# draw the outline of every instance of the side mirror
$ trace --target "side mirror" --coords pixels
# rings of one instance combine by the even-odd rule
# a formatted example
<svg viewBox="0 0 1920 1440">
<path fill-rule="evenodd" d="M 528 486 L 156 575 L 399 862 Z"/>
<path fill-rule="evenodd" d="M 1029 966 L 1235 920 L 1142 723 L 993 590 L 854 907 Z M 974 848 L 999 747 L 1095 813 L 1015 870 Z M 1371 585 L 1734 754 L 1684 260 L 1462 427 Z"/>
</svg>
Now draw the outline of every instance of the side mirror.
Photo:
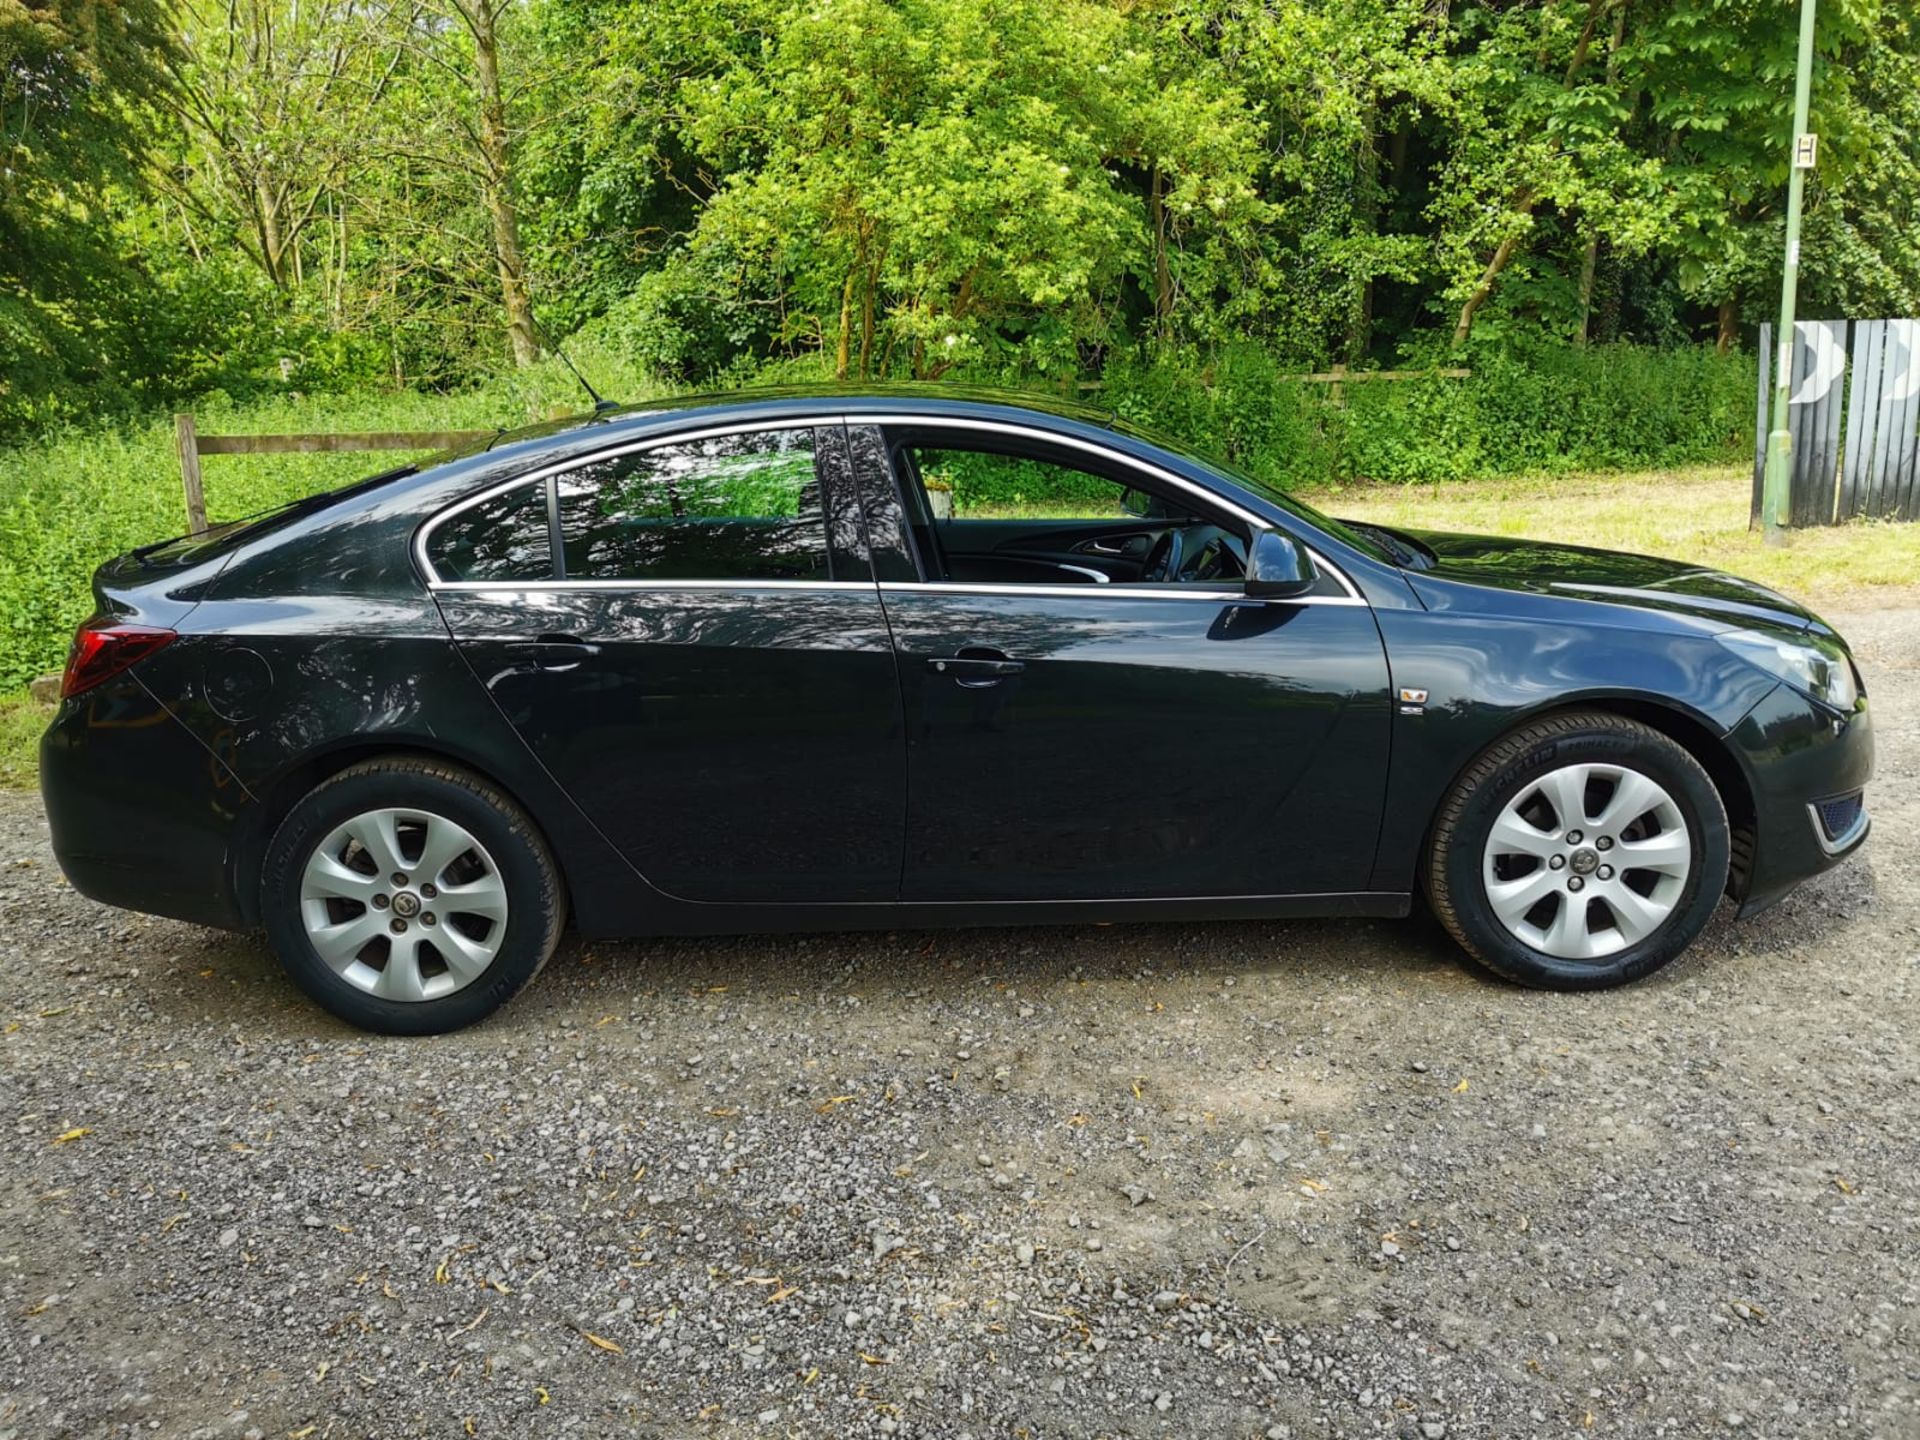
<svg viewBox="0 0 1920 1440">
<path fill-rule="evenodd" d="M 1251 598 L 1276 599 L 1296 598 L 1309 592 L 1318 581 L 1318 572 L 1308 551 L 1293 537 L 1279 530 L 1265 529 L 1254 534 L 1244 592 Z"/>
<path fill-rule="evenodd" d="M 1136 518 L 1149 519 L 1167 518 L 1167 512 L 1163 502 L 1157 497 L 1129 487 L 1120 495 L 1120 508 L 1127 514 Z"/>
</svg>

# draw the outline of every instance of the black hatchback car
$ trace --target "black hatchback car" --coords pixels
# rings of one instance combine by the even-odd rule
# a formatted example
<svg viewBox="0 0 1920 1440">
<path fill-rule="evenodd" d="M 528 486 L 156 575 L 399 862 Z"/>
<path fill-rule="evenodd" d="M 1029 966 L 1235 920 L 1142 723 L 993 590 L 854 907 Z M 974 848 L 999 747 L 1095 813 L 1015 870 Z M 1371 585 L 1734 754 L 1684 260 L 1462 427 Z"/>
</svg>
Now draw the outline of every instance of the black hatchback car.
<svg viewBox="0 0 1920 1440">
<path fill-rule="evenodd" d="M 77 889 L 105 902 L 227 928 L 263 925 L 292 978 L 335 1015 L 377 1031 L 438 1032 L 479 1020 L 535 975 L 568 922 L 593 936 L 1168 918 L 1404 915 L 1420 891 L 1463 947 L 1499 974 L 1537 986 L 1596 988 L 1647 975 L 1690 943 L 1724 894 L 1750 913 L 1862 843 L 1872 735 L 1859 679 L 1840 637 L 1799 605 L 1748 582 L 1643 556 L 1338 523 L 1226 467 L 1083 410 L 925 391 L 777 393 L 679 401 L 539 428 L 104 565 L 42 753 L 43 790 L 59 861 Z"/>
</svg>

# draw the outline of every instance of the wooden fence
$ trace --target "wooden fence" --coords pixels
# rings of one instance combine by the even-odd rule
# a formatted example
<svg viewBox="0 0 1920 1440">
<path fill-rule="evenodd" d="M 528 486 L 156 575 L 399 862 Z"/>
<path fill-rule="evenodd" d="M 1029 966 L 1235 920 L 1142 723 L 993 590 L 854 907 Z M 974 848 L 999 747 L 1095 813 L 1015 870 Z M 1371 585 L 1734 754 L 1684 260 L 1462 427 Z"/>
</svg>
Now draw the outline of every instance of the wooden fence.
<svg viewBox="0 0 1920 1440">
<path fill-rule="evenodd" d="M 253 435 L 199 435 L 191 412 L 175 415 L 176 438 L 189 530 L 195 536 L 209 529 L 200 459 L 204 456 L 222 454 L 319 453 L 387 450 L 434 451 L 460 447 L 499 433 L 493 430 Z"/>
<path fill-rule="evenodd" d="M 201 458 L 208 455 L 354 452 L 359 451 L 435 451 L 460 447 L 500 433 L 492 430 L 234 435 L 199 435 L 192 413 L 180 413 L 175 416 L 177 446 L 189 531 L 197 536 L 208 529 Z M 1343 365 L 1336 365 L 1329 371 L 1282 376 L 1288 382 L 1329 386 L 1328 402 L 1337 406 L 1344 403 L 1344 386 L 1350 384 L 1406 381 L 1433 378 L 1466 378 L 1472 371 L 1462 368 L 1350 371 Z M 1104 388 L 1100 380 L 1078 381 L 1072 388 L 1084 393 Z"/>
</svg>

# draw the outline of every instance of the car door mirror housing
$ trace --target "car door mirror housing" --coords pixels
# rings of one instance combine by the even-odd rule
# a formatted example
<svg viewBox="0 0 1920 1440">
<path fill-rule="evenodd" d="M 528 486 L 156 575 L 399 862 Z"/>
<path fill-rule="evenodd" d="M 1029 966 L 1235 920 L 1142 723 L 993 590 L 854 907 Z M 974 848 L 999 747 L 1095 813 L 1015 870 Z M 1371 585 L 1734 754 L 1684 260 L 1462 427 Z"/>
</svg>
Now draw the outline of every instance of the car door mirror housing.
<svg viewBox="0 0 1920 1440">
<path fill-rule="evenodd" d="M 1301 543 L 1290 535 L 1276 529 L 1265 529 L 1254 534 L 1245 589 L 1250 598 L 1277 599 L 1297 598 L 1309 592 L 1318 581 L 1318 572 L 1311 555 Z"/>
<path fill-rule="evenodd" d="M 1127 488 L 1120 498 L 1120 507 L 1126 514 L 1143 519 L 1168 519 L 1168 509 L 1160 498 L 1138 489 Z"/>
</svg>

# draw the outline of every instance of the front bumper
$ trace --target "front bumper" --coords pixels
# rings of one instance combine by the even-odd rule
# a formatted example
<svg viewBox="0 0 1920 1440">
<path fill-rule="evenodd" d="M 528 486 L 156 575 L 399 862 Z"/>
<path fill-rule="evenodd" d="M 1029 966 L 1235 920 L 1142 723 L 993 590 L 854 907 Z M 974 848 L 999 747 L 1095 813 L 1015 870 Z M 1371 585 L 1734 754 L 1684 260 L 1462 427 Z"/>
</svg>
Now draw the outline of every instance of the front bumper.
<svg viewBox="0 0 1920 1440">
<path fill-rule="evenodd" d="M 1872 827 L 1864 792 L 1874 764 L 1870 711 L 1863 701 L 1851 716 L 1838 717 L 1783 684 L 1770 693 L 1735 729 L 1729 739 L 1739 753 L 1752 787 L 1755 811 L 1751 851 L 1732 889 L 1743 917 L 1767 907 L 1804 880 L 1841 862 L 1860 848 Z"/>
<path fill-rule="evenodd" d="M 40 784 L 56 859 L 75 890 L 101 903 L 222 928 L 241 928 L 245 923 L 231 890 L 228 854 L 238 814 L 251 800 L 231 771 L 129 674 L 113 678 L 85 695 L 63 702 L 40 744 Z"/>
</svg>

